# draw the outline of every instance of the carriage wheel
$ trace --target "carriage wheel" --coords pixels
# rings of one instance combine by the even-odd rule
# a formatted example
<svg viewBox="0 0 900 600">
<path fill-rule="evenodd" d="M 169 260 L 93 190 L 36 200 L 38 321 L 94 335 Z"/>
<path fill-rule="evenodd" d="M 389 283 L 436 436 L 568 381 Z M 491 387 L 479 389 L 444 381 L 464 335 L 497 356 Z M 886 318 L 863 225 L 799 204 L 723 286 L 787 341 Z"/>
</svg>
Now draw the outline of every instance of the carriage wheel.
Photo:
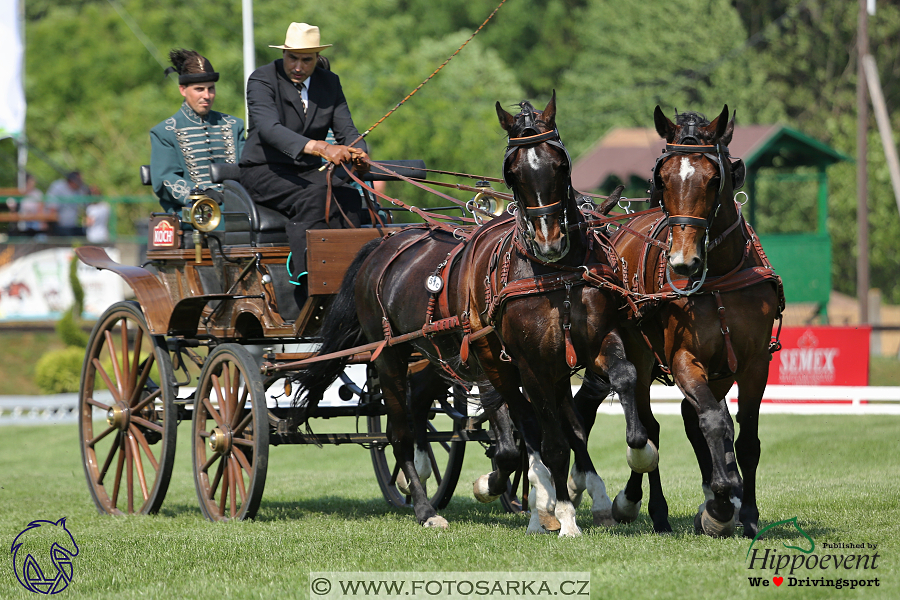
<svg viewBox="0 0 900 600">
<path fill-rule="evenodd" d="M 465 441 L 454 442 L 430 442 L 429 447 L 429 455 L 432 465 L 432 477 L 425 482 L 431 505 L 437 510 L 445 508 L 451 499 L 461 473 L 465 449 Z M 412 507 L 411 498 L 400 491 L 396 484 L 400 468 L 394 459 L 394 455 L 389 443 L 382 442 L 372 444 L 370 452 L 376 477 L 384 497 L 393 507 Z M 433 410 L 436 417 L 428 422 L 429 435 L 436 433 L 461 432 L 463 428 L 457 425 L 447 416 L 445 410 L 437 406 Z M 368 433 L 385 433 L 390 437 L 390 428 L 385 415 L 367 417 Z M 453 390 L 452 405 L 458 411 L 466 415 L 466 396 L 454 386 Z M 375 368 L 370 365 L 367 386 L 368 391 L 373 394 L 378 393 L 380 389 Z"/>
<path fill-rule="evenodd" d="M 90 492 L 100 514 L 150 514 L 158 511 L 164 499 L 170 480 L 175 453 L 176 431 L 176 413 L 172 363 L 164 339 L 151 335 L 138 302 L 127 301 L 117 303 L 108 308 L 97 322 L 91 334 L 82 371 L 79 398 L 79 432 L 84 468 Z"/>
<path fill-rule="evenodd" d="M 267 471 L 269 427 L 263 383 L 256 361 L 248 351 L 239 344 L 221 344 L 210 353 L 203 367 L 195 397 L 192 426 L 193 468 L 195 485 L 201 509 L 205 517 L 212 521 L 242 520 L 254 517 L 260 505 Z"/>
</svg>

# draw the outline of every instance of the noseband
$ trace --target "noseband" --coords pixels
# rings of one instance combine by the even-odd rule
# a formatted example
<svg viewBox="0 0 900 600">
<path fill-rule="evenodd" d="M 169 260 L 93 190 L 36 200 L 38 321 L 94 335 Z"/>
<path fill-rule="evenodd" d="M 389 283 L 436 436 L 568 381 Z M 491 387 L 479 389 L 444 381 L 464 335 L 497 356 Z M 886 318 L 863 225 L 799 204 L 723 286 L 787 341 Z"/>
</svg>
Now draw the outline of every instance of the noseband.
<svg viewBox="0 0 900 600">
<path fill-rule="evenodd" d="M 719 171 L 719 184 L 714 206 L 710 210 L 709 215 L 705 218 L 696 217 L 687 215 L 669 215 L 664 196 L 661 205 L 669 230 L 669 248 L 671 248 L 673 227 L 677 225 L 694 227 L 704 229 L 703 275 L 690 289 L 681 290 L 672 283 L 671 275 L 666 268 L 666 278 L 676 294 L 688 296 L 699 290 L 705 281 L 707 273 L 707 254 L 712 247 L 709 242 L 709 230 L 716 215 L 721 205 L 721 196 L 725 186 L 725 172 L 724 161 L 728 160 L 729 152 L 727 147 L 718 145 L 672 144 L 667 144 L 665 150 L 657 160 L 653 173 L 653 186 L 662 192 L 664 187 L 660 174 L 662 168 L 668 160 L 676 156 L 690 154 L 701 154 L 718 167 Z M 697 139 L 689 135 L 687 139 Z"/>
<path fill-rule="evenodd" d="M 527 134 L 520 137 L 509 137 L 503 161 L 503 180 L 507 187 L 513 191 L 514 202 L 525 214 L 525 231 L 521 231 L 522 239 L 529 251 L 535 252 L 533 241 L 535 236 L 534 228 L 529 219 L 554 215 L 563 211 L 563 225 L 562 230 L 565 237 L 565 248 L 560 259 L 566 255 L 569 249 L 568 230 L 568 217 L 564 210 L 564 198 L 551 204 L 535 207 L 525 206 L 523 202 L 519 202 L 515 188 L 510 184 L 508 174 L 508 165 L 511 158 L 521 147 L 534 146 L 542 143 L 546 143 L 562 151 L 565 156 L 568 169 L 569 181 L 566 198 L 572 194 L 571 181 L 571 173 L 572 163 L 569 153 L 561 141 L 558 130 L 554 129 L 543 133 L 539 133 L 534 122 L 534 114 L 529 111 L 523 111 L 525 123 L 522 133 Z"/>
</svg>

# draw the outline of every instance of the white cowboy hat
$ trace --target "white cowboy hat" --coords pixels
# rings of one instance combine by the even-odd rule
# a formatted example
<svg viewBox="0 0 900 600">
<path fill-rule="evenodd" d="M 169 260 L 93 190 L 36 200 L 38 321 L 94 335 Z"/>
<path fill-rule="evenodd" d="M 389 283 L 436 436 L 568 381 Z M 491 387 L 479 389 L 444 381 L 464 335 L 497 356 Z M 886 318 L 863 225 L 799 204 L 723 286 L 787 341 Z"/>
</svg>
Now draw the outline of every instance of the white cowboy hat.
<svg viewBox="0 0 900 600">
<path fill-rule="evenodd" d="M 305 23 L 292 22 L 286 33 L 285 43 L 282 45 L 271 45 L 268 47 L 286 50 L 298 51 L 308 53 L 318 52 L 333 45 L 331 44 L 321 45 L 319 28 Z"/>
</svg>

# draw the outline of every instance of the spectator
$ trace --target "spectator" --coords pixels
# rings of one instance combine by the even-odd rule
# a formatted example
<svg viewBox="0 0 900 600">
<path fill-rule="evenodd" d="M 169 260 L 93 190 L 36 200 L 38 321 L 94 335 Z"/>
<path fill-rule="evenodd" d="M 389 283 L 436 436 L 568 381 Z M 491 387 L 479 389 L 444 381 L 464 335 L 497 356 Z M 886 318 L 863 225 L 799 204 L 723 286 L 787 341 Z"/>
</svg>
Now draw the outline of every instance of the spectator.
<svg viewBox="0 0 900 600">
<path fill-rule="evenodd" d="M 36 180 L 31 173 L 26 173 L 26 185 L 23 196 L 18 205 L 18 229 L 21 234 L 31 236 L 43 233 L 48 230 L 48 224 L 44 221 L 27 221 L 26 218 L 40 215 L 44 212 L 43 193 L 38 189 Z"/>
<path fill-rule="evenodd" d="M 77 171 L 71 171 L 65 178 L 54 181 L 47 190 L 47 206 L 56 213 L 56 223 L 52 230 L 53 235 L 64 236 L 84 236 L 84 229 L 80 225 L 80 216 L 79 203 L 85 201 L 78 198 L 89 195 L 89 191 L 82 180 L 81 174 Z"/>
<path fill-rule="evenodd" d="M 98 199 L 86 207 L 85 221 L 87 241 L 91 243 L 102 244 L 109 242 L 110 237 L 108 229 L 108 225 L 111 209 L 110 205 L 101 199 Z M 92 188 L 92 195 L 99 196 L 99 192 Z"/>
</svg>

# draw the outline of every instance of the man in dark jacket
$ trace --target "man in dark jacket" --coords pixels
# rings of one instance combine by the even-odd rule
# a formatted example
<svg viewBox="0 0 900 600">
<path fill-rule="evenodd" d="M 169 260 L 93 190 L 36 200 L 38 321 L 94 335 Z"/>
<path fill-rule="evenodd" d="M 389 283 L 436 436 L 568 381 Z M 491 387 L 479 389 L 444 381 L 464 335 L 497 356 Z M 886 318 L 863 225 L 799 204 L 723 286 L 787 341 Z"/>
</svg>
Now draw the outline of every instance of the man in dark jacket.
<svg viewBox="0 0 900 600">
<path fill-rule="evenodd" d="M 352 163 L 359 171 L 367 168 L 367 148 L 363 140 L 350 147 L 360 136 L 353 122 L 337 75 L 316 66 L 319 51 L 332 45 L 321 45 L 319 28 L 303 23 L 291 23 L 284 44 L 270 47 L 282 49 L 283 57 L 258 69 L 250 76 L 247 87 L 249 122 L 248 137 L 240 160 L 241 182 L 256 203 L 285 213 L 290 219 L 287 230 L 292 256 L 292 271 L 295 277 L 306 271 L 306 233 L 308 229 L 349 227 L 348 221 L 358 226 L 362 200 L 357 190 L 334 181 L 334 199 L 327 199 L 327 172 L 320 170 L 324 160 L 335 164 Z M 336 145 L 325 142 L 329 129 L 333 130 Z M 343 168 L 336 168 L 335 175 L 343 172 Z"/>
</svg>

